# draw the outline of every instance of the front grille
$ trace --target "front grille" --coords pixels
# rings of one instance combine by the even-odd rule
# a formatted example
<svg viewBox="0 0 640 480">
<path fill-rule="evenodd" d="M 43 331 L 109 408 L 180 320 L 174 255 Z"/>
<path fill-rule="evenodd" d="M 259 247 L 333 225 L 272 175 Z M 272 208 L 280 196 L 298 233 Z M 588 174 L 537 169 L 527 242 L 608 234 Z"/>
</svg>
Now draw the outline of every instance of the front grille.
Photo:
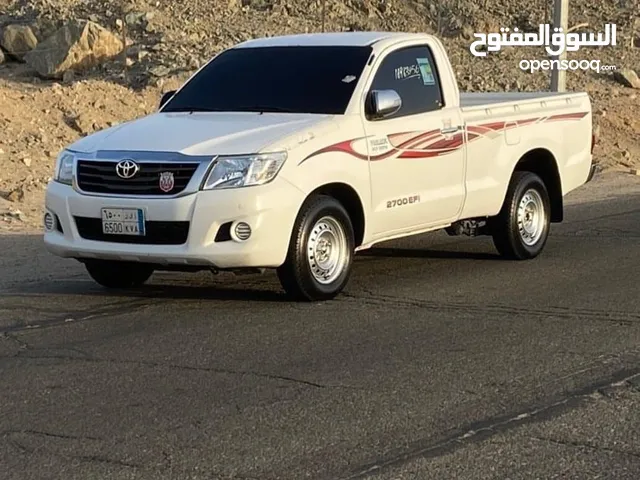
<svg viewBox="0 0 640 480">
<path fill-rule="evenodd" d="M 86 192 L 112 194 L 141 195 L 174 195 L 183 192 L 199 165 L 198 163 L 189 163 L 167 162 L 163 163 L 147 162 L 138 162 L 139 170 L 133 178 L 125 179 L 118 176 L 116 172 L 117 162 L 79 160 L 77 164 L 77 180 L 79 188 Z M 167 193 L 160 188 L 161 173 L 173 173 L 173 187 Z"/>
<path fill-rule="evenodd" d="M 189 231 L 189 221 L 145 221 L 145 231 L 146 235 L 142 236 L 122 235 L 104 234 L 102 230 L 102 220 L 98 218 L 82 217 L 74 217 L 79 235 L 83 238 L 89 240 L 119 243 L 159 245 L 180 245 L 186 243 Z"/>
</svg>

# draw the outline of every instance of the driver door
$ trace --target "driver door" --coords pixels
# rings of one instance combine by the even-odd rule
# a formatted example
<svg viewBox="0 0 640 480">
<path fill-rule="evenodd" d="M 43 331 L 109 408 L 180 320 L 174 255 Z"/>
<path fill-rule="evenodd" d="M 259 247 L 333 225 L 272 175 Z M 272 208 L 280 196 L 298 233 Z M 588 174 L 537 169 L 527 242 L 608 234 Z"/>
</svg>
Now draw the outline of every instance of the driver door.
<svg viewBox="0 0 640 480">
<path fill-rule="evenodd" d="M 394 50 L 379 60 L 378 67 L 368 90 L 364 124 L 369 154 L 374 237 L 382 237 L 444 223 L 457 217 L 464 201 L 464 133 L 460 108 L 445 105 L 437 69 L 430 48 L 424 44 Z M 401 106 L 397 111 L 377 116 L 371 100 L 373 91 L 382 91 L 394 90 L 400 96 Z"/>
</svg>

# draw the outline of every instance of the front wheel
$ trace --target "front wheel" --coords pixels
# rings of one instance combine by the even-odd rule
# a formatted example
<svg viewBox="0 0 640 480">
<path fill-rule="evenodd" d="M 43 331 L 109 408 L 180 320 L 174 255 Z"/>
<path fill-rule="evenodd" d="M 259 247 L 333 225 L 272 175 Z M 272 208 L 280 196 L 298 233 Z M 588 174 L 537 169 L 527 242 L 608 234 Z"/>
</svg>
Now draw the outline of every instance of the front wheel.
<svg viewBox="0 0 640 480">
<path fill-rule="evenodd" d="M 498 215 L 490 219 L 490 223 L 494 244 L 502 256 L 511 259 L 521 260 L 534 258 L 540 254 L 547 241 L 550 228 L 550 202 L 548 192 L 544 183 L 538 175 L 530 172 L 516 171 L 510 183 L 503 207 Z"/>
<path fill-rule="evenodd" d="M 85 262 L 85 268 L 94 281 L 105 287 L 115 289 L 122 289 L 138 287 L 144 284 L 153 273 L 154 269 L 148 265 L 136 263 L 102 260 L 89 260 Z"/>
<path fill-rule="evenodd" d="M 340 202 L 330 196 L 318 195 L 308 200 L 302 208 L 294 225 L 286 261 L 277 271 L 280 283 L 288 294 L 297 299 L 310 301 L 332 299 L 345 287 L 350 275 L 355 247 L 353 227 L 348 214 Z"/>
</svg>

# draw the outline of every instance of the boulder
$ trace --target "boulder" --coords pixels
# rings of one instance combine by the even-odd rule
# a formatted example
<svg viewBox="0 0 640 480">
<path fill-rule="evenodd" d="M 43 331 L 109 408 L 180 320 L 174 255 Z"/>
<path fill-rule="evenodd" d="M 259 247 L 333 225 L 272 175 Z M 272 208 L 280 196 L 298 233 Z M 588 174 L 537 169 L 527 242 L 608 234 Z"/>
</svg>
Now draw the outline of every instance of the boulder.
<svg viewBox="0 0 640 480">
<path fill-rule="evenodd" d="M 6 195 L 6 200 L 16 203 L 21 202 L 23 199 L 25 194 L 23 188 L 19 187 L 8 193 L 7 197 Z"/>
<path fill-rule="evenodd" d="M 636 72 L 630 69 L 622 69 L 614 72 L 614 78 L 620 83 L 628 87 L 636 89 L 640 89 L 640 79 L 636 73 Z"/>
<path fill-rule="evenodd" d="M 26 63 L 35 70 L 41 77 L 61 79 L 66 71 L 73 70 L 77 71 L 93 67 L 119 54 L 123 48 L 123 42 L 112 33 L 94 22 L 88 21 L 73 21 L 66 24 L 25 56 Z"/>
<path fill-rule="evenodd" d="M 77 131 L 83 135 L 88 135 L 98 130 L 95 123 L 87 114 L 81 113 L 81 114 L 71 119 L 71 126 Z"/>
<path fill-rule="evenodd" d="M 23 25 L 8 25 L 2 29 L 0 37 L 0 44 L 7 53 L 16 59 L 22 61 L 25 55 L 34 49 L 38 44 L 38 40 L 30 27 Z"/>
<path fill-rule="evenodd" d="M 129 26 L 136 26 L 145 25 L 149 23 L 155 16 L 153 12 L 128 12 L 125 17 L 125 23 Z"/>
<path fill-rule="evenodd" d="M 4 53 L 0 48 L 0 65 L 4 63 L 5 61 L 5 57 Z"/>
<path fill-rule="evenodd" d="M 158 77 L 164 77 L 170 74 L 172 70 L 168 67 L 163 65 L 159 65 L 153 67 L 149 69 L 149 73 L 153 76 Z"/>
<path fill-rule="evenodd" d="M 468 40 L 474 39 L 474 35 L 475 31 L 473 27 L 469 25 L 464 25 L 466 26 L 463 26 L 460 33 L 463 39 Z"/>
<path fill-rule="evenodd" d="M 228 0 L 228 8 L 231 10 L 237 10 L 241 8 L 248 8 L 256 10 L 267 10 L 273 7 L 273 0 Z"/>
</svg>

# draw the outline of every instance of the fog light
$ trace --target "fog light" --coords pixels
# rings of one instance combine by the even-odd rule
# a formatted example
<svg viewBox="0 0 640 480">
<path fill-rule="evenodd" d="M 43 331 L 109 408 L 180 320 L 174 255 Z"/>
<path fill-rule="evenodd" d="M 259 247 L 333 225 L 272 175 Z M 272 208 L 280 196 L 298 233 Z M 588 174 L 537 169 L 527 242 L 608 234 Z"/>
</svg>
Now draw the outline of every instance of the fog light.
<svg viewBox="0 0 640 480">
<path fill-rule="evenodd" d="M 47 231 L 51 231 L 55 229 L 55 219 L 53 215 L 51 213 L 47 212 L 44 216 L 44 226 Z"/>
<path fill-rule="evenodd" d="M 232 237 L 237 241 L 244 241 L 248 239 L 251 235 L 252 231 L 250 225 L 244 222 L 238 222 L 233 226 L 232 230 Z"/>
</svg>

